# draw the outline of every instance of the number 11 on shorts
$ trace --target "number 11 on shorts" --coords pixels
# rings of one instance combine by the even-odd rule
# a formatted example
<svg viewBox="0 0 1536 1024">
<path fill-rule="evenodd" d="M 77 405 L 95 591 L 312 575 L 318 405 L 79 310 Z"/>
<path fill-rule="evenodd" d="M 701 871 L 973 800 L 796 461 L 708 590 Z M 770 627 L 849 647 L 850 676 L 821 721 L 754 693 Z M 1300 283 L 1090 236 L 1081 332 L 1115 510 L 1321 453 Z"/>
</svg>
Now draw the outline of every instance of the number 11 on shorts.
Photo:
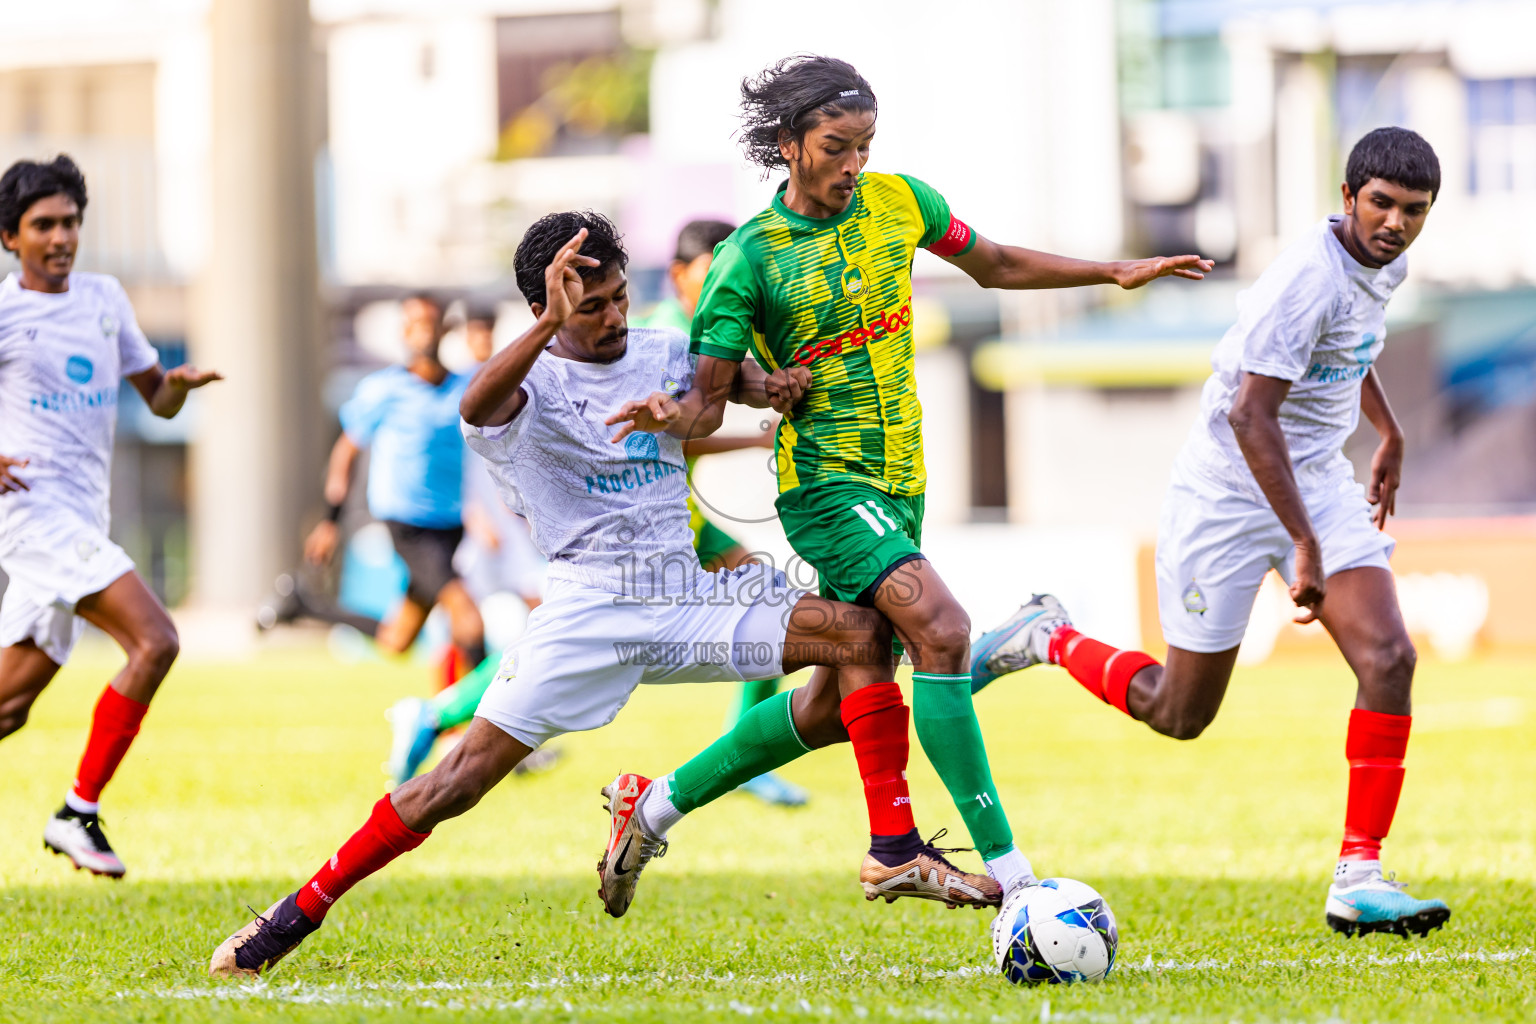
<svg viewBox="0 0 1536 1024">
<path fill-rule="evenodd" d="M 850 508 L 864 520 L 875 533 L 877 537 L 885 535 L 886 529 L 876 517 L 876 515 L 887 524 L 892 532 L 899 532 L 899 526 L 879 504 L 871 499 L 861 503 L 854 503 Z"/>
</svg>

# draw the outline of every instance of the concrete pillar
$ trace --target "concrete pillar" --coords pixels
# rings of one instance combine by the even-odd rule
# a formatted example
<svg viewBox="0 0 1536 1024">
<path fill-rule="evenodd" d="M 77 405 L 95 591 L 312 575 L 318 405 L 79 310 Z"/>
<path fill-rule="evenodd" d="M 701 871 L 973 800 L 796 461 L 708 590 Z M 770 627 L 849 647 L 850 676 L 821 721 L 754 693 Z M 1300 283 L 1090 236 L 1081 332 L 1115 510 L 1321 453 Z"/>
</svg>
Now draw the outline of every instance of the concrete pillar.
<svg viewBox="0 0 1536 1024">
<path fill-rule="evenodd" d="M 313 162 L 317 116 L 308 0 L 213 0 L 210 18 L 212 46 L 212 233 L 208 258 L 197 286 L 197 313 L 191 342 L 197 362 L 221 370 L 228 379 L 205 392 L 201 420 L 192 448 L 194 603 L 203 610 L 249 612 L 279 571 L 296 560 L 304 511 L 316 505 L 326 437 L 320 436 L 319 379 L 319 312 L 314 213 Z"/>
</svg>

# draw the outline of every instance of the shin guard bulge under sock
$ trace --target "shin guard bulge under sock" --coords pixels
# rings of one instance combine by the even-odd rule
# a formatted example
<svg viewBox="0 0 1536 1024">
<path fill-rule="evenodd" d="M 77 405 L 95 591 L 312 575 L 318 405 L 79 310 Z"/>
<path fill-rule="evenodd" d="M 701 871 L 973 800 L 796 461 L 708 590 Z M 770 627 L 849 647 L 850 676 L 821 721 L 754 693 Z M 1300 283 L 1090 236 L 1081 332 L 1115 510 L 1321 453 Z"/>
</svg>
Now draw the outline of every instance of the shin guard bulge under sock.
<svg viewBox="0 0 1536 1024">
<path fill-rule="evenodd" d="M 843 698 L 840 709 L 841 719 L 849 734 L 864 787 L 872 837 L 905 835 L 915 828 L 906 773 L 910 750 L 908 731 L 910 715 L 899 686 L 892 681 L 866 686 Z"/>
<path fill-rule="evenodd" d="M 1340 854 L 1340 860 L 1379 860 L 1381 841 L 1389 834 L 1404 779 L 1404 760 L 1412 721 L 1411 716 L 1386 714 L 1357 708 L 1351 712 L 1346 742 L 1346 755 L 1350 768 L 1344 839 Z"/>
<path fill-rule="evenodd" d="M 78 767 L 71 794 L 77 802 L 88 805 L 98 803 L 103 788 L 111 780 L 138 732 L 149 705 L 124 696 L 109 685 L 103 691 L 94 708 L 87 744 Z"/>
<path fill-rule="evenodd" d="M 1128 691 L 1131 680 L 1136 673 L 1149 666 L 1160 664 L 1144 651 L 1121 650 L 1085 636 L 1070 626 L 1061 626 L 1051 637 L 1049 645 L 1049 661 L 1067 669 L 1070 675 L 1095 697 L 1129 715 Z"/>
<path fill-rule="evenodd" d="M 335 901 L 359 881 L 384 867 L 398 856 L 418 847 L 431 834 L 413 831 L 402 822 L 387 794 L 375 804 L 369 818 L 298 892 L 296 899 L 300 910 L 313 921 L 320 922 Z"/>
<path fill-rule="evenodd" d="M 761 774 L 775 769 L 810 751 L 794 727 L 791 702 L 794 690 L 776 695 L 751 707 L 732 729 L 672 773 L 672 802 L 682 812 L 689 813 Z"/>
<path fill-rule="evenodd" d="M 944 783 L 966 825 L 974 845 L 984 860 L 999 856 L 1013 845 L 1013 836 L 993 783 L 980 727 L 972 706 L 971 676 L 914 672 L 913 716 L 917 735 L 923 750 Z"/>
</svg>

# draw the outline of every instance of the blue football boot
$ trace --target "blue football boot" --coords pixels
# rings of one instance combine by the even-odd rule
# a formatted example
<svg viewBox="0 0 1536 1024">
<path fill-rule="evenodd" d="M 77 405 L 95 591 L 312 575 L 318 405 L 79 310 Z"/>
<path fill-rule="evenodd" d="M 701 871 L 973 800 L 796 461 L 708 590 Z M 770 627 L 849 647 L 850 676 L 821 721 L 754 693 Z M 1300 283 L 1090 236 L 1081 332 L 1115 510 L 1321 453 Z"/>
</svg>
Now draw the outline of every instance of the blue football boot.
<svg viewBox="0 0 1536 1024">
<path fill-rule="evenodd" d="M 972 644 L 971 670 L 973 695 L 999 677 L 1046 661 L 1050 635 L 1059 627 L 1070 624 L 1070 618 L 1059 600 L 1050 594 L 1036 594 L 1012 616 L 997 628 L 986 632 Z"/>
<path fill-rule="evenodd" d="M 1407 940 L 1410 932 L 1422 937 L 1444 925 L 1452 913 L 1444 901 L 1417 899 L 1408 894 L 1403 883 L 1382 875 L 1378 868 L 1361 881 L 1348 885 L 1342 884 L 1348 879 L 1336 878 L 1330 887 L 1326 903 L 1326 920 L 1330 927 L 1348 936 L 1378 932 L 1392 932 Z"/>
</svg>

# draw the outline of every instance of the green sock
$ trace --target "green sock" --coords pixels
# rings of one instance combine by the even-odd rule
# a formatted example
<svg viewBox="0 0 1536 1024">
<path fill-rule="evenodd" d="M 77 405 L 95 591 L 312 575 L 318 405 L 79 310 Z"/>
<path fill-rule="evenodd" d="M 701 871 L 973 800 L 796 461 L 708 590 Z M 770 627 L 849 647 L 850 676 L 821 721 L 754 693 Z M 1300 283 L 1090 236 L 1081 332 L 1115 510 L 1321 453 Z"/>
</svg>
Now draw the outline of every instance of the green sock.
<svg viewBox="0 0 1536 1024">
<path fill-rule="evenodd" d="M 741 683 L 736 701 L 728 717 L 724 727 L 727 731 L 734 727 L 751 708 L 776 694 L 782 681 L 782 676 L 767 680 L 748 680 Z"/>
<path fill-rule="evenodd" d="M 973 709 L 969 674 L 954 675 L 914 672 L 913 715 L 917 736 L 926 755 L 945 784 L 983 860 L 989 860 L 1006 852 L 1014 842 L 992 778 L 980 728 Z"/>
<path fill-rule="evenodd" d="M 793 723 L 790 702 L 793 691 L 786 691 L 750 707 L 733 728 L 673 773 L 670 798 L 677 810 L 688 813 L 729 792 L 748 780 L 796 759 L 810 749 L 800 738 Z"/>
<path fill-rule="evenodd" d="M 445 731 L 466 723 L 472 719 L 482 697 L 495 677 L 500 661 L 500 655 L 493 655 L 485 659 L 473 670 L 432 698 L 429 705 L 436 714 L 440 731 Z"/>
</svg>

